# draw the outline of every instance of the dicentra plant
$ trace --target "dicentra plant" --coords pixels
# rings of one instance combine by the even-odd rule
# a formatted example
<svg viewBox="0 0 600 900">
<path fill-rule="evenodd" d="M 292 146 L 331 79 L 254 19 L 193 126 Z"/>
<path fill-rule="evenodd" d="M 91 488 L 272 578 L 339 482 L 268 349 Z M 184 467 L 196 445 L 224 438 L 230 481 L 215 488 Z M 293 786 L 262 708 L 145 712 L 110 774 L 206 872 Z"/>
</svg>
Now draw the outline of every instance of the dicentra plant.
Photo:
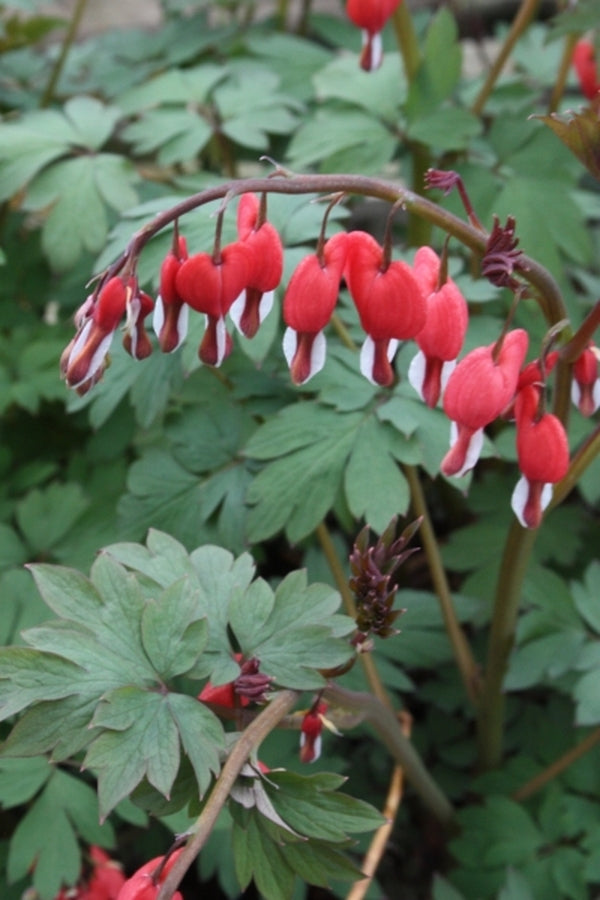
<svg viewBox="0 0 600 900">
<path fill-rule="evenodd" d="M 600 280 L 597 269 L 600 90 L 589 31 L 597 24 L 592 2 L 535 24 L 536 3 L 525 0 L 498 37 L 482 75 L 462 72 L 458 25 L 448 9 L 412 15 L 406 3 L 350 2 L 335 15 L 317 14 L 306 2 L 298 20 L 284 1 L 264 20 L 252 4 L 164 1 L 161 30 L 75 40 L 85 1 L 80 0 L 69 24 L 35 14 L 29 3 L 4 3 L 0 75 L 7 92 L 0 135 L 4 418 L 0 682 L 4 897 L 49 900 L 164 900 L 256 891 L 268 900 L 305 897 L 315 885 L 352 900 L 381 897 L 585 899 L 600 884 L 598 454 Z M 40 48 L 39 36 L 62 27 L 63 40 Z M 359 60 L 356 25 L 364 31 Z"/>
</svg>

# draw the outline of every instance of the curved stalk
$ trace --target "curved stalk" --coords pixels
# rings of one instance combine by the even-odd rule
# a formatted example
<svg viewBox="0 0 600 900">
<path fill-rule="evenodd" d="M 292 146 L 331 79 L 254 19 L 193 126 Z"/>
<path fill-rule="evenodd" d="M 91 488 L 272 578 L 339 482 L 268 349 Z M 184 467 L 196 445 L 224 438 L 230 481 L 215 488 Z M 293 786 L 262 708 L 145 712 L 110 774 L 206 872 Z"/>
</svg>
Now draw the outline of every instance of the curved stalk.
<svg viewBox="0 0 600 900">
<path fill-rule="evenodd" d="M 244 730 L 232 750 L 195 825 L 194 831 L 182 852 L 160 888 L 156 900 L 171 900 L 173 894 L 209 836 L 216 821 L 229 796 L 231 789 L 250 754 L 277 725 L 282 718 L 287 714 L 299 697 L 299 693 L 292 690 L 284 690 L 277 693 L 267 706 Z"/>
<path fill-rule="evenodd" d="M 476 255 L 483 255 L 489 235 L 424 197 L 385 180 L 358 175 L 343 174 L 335 175 L 290 175 L 277 168 L 273 177 L 239 179 L 226 182 L 188 197 L 158 215 L 134 235 L 124 253 L 104 273 L 104 278 L 109 278 L 121 271 L 127 261 L 136 261 L 146 243 L 156 234 L 182 216 L 203 205 L 226 197 L 233 198 L 247 192 L 267 192 L 294 195 L 314 193 L 344 193 L 371 197 L 393 203 L 400 201 L 409 213 L 414 213 L 453 236 Z M 522 253 L 514 270 L 537 291 L 536 298 L 550 325 L 568 317 L 559 287 L 551 274 L 535 260 Z"/>
<path fill-rule="evenodd" d="M 421 758 L 411 742 L 404 734 L 395 714 L 386 706 L 370 694 L 348 690 L 337 685 L 329 685 L 325 690 L 323 696 L 329 702 L 351 710 L 359 710 L 363 712 L 364 718 L 374 729 L 394 759 L 402 768 L 407 779 L 428 809 L 442 824 L 450 826 L 454 820 L 455 812 L 450 802 L 428 772 Z"/>
</svg>

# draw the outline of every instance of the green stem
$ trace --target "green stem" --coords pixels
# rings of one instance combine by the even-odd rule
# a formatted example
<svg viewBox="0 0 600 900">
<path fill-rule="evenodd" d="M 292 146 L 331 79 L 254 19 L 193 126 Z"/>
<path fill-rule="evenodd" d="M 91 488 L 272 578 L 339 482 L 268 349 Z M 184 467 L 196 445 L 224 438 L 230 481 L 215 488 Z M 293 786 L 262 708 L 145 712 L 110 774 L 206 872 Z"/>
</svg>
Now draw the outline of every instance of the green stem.
<svg viewBox="0 0 600 900">
<path fill-rule="evenodd" d="M 414 79 L 421 62 L 420 48 L 409 7 L 406 2 L 401 2 L 392 16 L 392 21 L 397 41 L 403 60 L 406 78 L 409 85 Z"/>
<path fill-rule="evenodd" d="M 402 768 L 406 777 L 424 804 L 437 819 L 445 825 L 451 825 L 455 815 L 454 809 L 445 795 L 432 778 L 410 740 L 404 735 L 395 714 L 385 705 L 368 693 L 354 692 L 336 685 L 329 685 L 324 692 L 324 698 L 329 702 L 347 709 L 362 711 L 365 719 L 374 729 L 394 759 Z"/>
<path fill-rule="evenodd" d="M 575 486 L 585 471 L 600 454 L 600 425 L 597 425 L 594 430 L 588 436 L 572 457 L 568 471 L 564 478 L 555 485 L 551 502 L 549 508 L 553 508 L 562 502 Z"/>
<path fill-rule="evenodd" d="M 523 785 L 512 794 L 513 800 L 522 801 L 528 798 L 548 784 L 575 762 L 590 751 L 600 740 L 600 727 L 591 732 L 580 742 Z"/>
<path fill-rule="evenodd" d="M 506 63 L 516 43 L 525 30 L 536 13 L 540 0 L 522 0 L 520 7 L 495 61 L 490 70 L 471 108 L 472 113 L 477 116 L 481 115 L 494 86 Z"/>
<path fill-rule="evenodd" d="M 277 0 L 277 10 L 276 14 L 277 26 L 279 30 L 285 32 L 287 28 L 288 0 Z"/>
<path fill-rule="evenodd" d="M 403 61 L 406 79 L 409 87 L 414 80 L 421 64 L 421 52 L 410 10 L 407 2 L 402 2 L 391 17 L 397 41 Z M 425 182 L 425 173 L 431 164 L 431 155 L 428 148 L 420 142 L 411 142 L 409 147 L 412 163 L 412 176 L 411 180 L 412 188 L 418 193 L 423 193 Z M 408 242 L 412 247 L 427 244 L 431 241 L 431 224 L 417 215 L 410 214 L 408 224 Z"/>
<path fill-rule="evenodd" d="M 563 51 L 548 106 L 548 112 L 551 113 L 557 110 L 564 93 L 566 82 L 572 63 L 573 50 L 579 37 L 578 33 L 572 33 L 565 36 Z"/>
<path fill-rule="evenodd" d="M 287 714 L 299 697 L 299 693 L 292 690 L 282 690 L 275 695 L 268 705 L 247 727 L 242 733 L 233 748 L 196 823 L 193 834 L 160 888 L 156 900 L 170 900 L 188 869 L 194 861 L 210 834 L 222 809 L 229 798 L 230 792 L 243 767 L 251 753 L 277 725 L 282 718 Z"/>
<path fill-rule="evenodd" d="M 496 589 L 483 685 L 480 698 L 477 728 L 478 766 L 480 770 L 488 770 L 498 765 L 501 759 L 504 721 L 504 697 L 502 686 L 507 666 L 508 657 L 513 645 L 523 581 L 537 534 L 537 529 L 525 529 L 514 519 L 507 536 Z"/>
<path fill-rule="evenodd" d="M 48 106 L 53 99 L 56 86 L 65 64 L 69 52 L 77 34 L 87 2 L 87 0 L 77 0 L 76 5 L 63 41 L 60 53 L 51 71 L 49 79 L 40 101 L 41 108 Z"/>
<path fill-rule="evenodd" d="M 412 466 L 404 466 L 403 470 L 409 485 L 413 510 L 416 516 L 423 517 L 419 532 L 427 559 L 433 585 L 439 600 L 446 629 L 463 682 L 467 694 L 472 702 L 476 705 L 480 688 L 480 678 L 479 667 L 472 654 L 470 646 L 456 615 L 445 571 L 417 469 Z"/>
</svg>

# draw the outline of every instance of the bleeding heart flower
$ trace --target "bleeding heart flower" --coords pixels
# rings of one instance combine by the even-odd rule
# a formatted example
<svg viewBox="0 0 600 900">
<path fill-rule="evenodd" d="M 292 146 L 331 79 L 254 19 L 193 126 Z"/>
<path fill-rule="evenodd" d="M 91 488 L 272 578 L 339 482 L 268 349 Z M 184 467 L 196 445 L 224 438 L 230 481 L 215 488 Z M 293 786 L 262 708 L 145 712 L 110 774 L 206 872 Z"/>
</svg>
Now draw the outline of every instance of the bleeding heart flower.
<svg viewBox="0 0 600 900">
<path fill-rule="evenodd" d="M 230 307 L 230 315 L 238 331 L 250 338 L 256 334 L 259 326 L 272 308 L 275 290 L 281 280 L 283 268 L 283 247 L 278 233 L 272 224 L 261 218 L 261 202 L 255 194 L 248 193 L 241 196 L 238 208 L 237 219 L 238 239 L 244 242 L 251 254 L 250 272 L 248 276 L 248 284 Z"/>
<path fill-rule="evenodd" d="M 523 473 L 512 494 L 511 505 L 522 527 L 537 528 L 541 522 L 543 512 L 550 502 L 552 495 L 552 486 L 566 475 L 569 465 L 569 450 L 566 432 L 560 420 L 552 414 L 540 411 L 540 392 L 535 386 L 531 385 L 521 389 L 515 400 L 516 430 L 516 440 L 519 470 Z"/>
<path fill-rule="evenodd" d="M 591 344 L 580 354 L 573 367 L 573 378 L 571 390 L 571 397 L 574 404 L 584 416 L 592 416 L 600 406 L 600 382 L 598 349 Z"/>
<path fill-rule="evenodd" d="M 499 416 L 514 397 L 519 375 L 528 348 L 528 334 L 522 329 L 515 329 L 504 336 L 500 346 L 497 344 L 476 348 L 461 360 L 450 376 L 444 395 L 443 404 L 446 415 L 452 420 L 450 449 L 442 461 L 440 470 L 446 475 L 462 476 L 476 464 L 483 444 L 483 428 Z"/>
<path fill-rule="evenodd" d="M 323 330 L 331 318 L 338 297 L 340 284 L 346 260 L 348 234 L 340 232 L 328 240 L 324 245 L 321 252 L 305 257 L 292 274 L 283 300 L 283 317 L 287 327 L 283 340 L 283 350 L 290 369 L 292 380 L 297 384 L 304 384 L 324 367 L 326 352 L 326 341 Z"/>
<path fill-rule="evenodd" d="M 152 345 L 145 328 L 144 319 L 154 310 L 154 302 L 150 296 L 137 288 L 137 282 L 134 278 L 135 283 L 131 296 L 127 303 L 127 315 L 123 340 L 124 349 L 134 358 L 140 360 L 147 358 L 152 352 Z"/>
<path fill-rule="evenodd" d="M 596 62 L 594 45 L 588 39 L 580 39 L 576 44 L 573 52 L 572 61 L 579 83 L 582 92 L 586 98 L 593 100 L 597 95 L 600 90 L 600 81 Z"/>
<path fill-rule="evenodd" d="M 184 237 L 177 235 L 174 239 L 173 246 L 164 260 L 161 266 L 159 288 L 159 292 L 154 309 L 153 328 L 157 336 L 162 351 L 167 353 L 175 351 L 180 346 L 186 337 L 188 328 L 189 308 L 178 292 L 176 286 L 176 276 L 184 261 L 188 259 L 187 245 Z"/>
<path fill-rule="evenodd" d="M 116 276 L 107 281 L 100 291 L 96 300 L 88 297 L 80 311 L 76 315 L 76 321 L 79 326 L 78 332 L 61 357 L 61 370 L 69 387 L 78 388 L 88 383 L 93 384 L 101 375 L 106 363 L 106 358 L 115 332 L 126 311 L 128 301 L 132 294 L 132 288 L 127 279 Z"/>
<path fill-rule="evenodd" d="M 234 301 L 248 283 L 248 277 L 251 270 L 251 261 L 248 249 L 243 242 L 234 242 L 220 250 L 215 261 L 214 255 L 207 253 L 200 253 L 190 257 L 182 263 L 175 276 L 175 289 L 182 300 L 194 309 L 206 315 L 206 330 L 199 349 L 199 357 L 205 364 L 219 367 L 231 350 L 232 344 L 225 325 L 225 317 Z"/>
<path fill-rule="evenodd" d="M 183 849 L 182 847 L 171 854 L 163 865 L 164 857 L 156 857 L 141 867 L 125 883 L 119 892 L 117 900 L 156 900 L 161 886 Z M 172 895 L 172 900 L 183 900 L 182 894 L 178 891 Z"/>
<path fill-rule="evenodd" d="M 320 757 L 322 741 L 321 735 L 324 722 L 324 714 L 327 710 L 327 704 L 318 700 L 304 716 L 301 724 L 300 743 L 300 760 L 304 763 L 309 763 L 314 762 Z"/>
<path fill-rule="evenodd" d="M 362 29 L 363 45 L 360 61 L 361 68 L 367 71 L 377 70 L 383 59 L 381 33 L 386 23 L 400 4 L 401 0 L 347 0 L 346 12 L 351 21 L 358 27 Z"/>
<path fill-rule="evenodd" d="M 355 231 L 348 234 L 348 256 L 345 275 L 349 290 L 358 311 L 362 327 L 367 335 L 361 351 L 360 364 L 361 372 L 373 383 L 386 386 L 393 382 L 394 374 L 391 363 L 398 345 L 398 341 L 415 337 L 426 323 L 426 303 L 409 264 L 401 261 L 387 262 L 382 246 L 367 232 Z"/>
<path fill-rule="evenodd" d="M 428 406 L 435 407 L 456 364 L 456 359 L 462 347 L 468 324 L 468 308 L 465 298 L 450 277 L 443 284 L 439 284 L 441 260 L 432 248 L 425 246 L 416 251 L 413 272 L 426 301 L 426 322 L 415 338 L 420 350 L 409 365 L 408 380 Z"/>
</svg>

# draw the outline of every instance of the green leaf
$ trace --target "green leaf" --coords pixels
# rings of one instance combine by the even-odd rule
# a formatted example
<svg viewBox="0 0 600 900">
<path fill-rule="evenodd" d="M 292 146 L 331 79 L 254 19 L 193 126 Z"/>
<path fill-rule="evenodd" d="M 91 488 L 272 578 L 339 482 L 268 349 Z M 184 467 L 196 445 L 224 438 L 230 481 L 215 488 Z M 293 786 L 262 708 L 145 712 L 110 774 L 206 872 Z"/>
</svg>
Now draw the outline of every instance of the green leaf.
<svg viewBox="0 0 600 900">
<path fill-rule="evenodd" d="M 284 527 L 290 540 L 297 541 L 308 534 L 324 517 L 333 504 L 341 483 L 345 463 L 354 442 L 361 417 L 358 413 L 339 414 L 308 402 L 300 413 L 295 412 L 300 406 L 291 409 L 260 428 L 246 448 L 246 455 L 262 457 L 266 452 L 271 457 L 282 454 L 262 470 L 250 486 L 246 500 L 254 506 L 248 517 L 249 537 L 254 541 L 264 540 Z M 275 449 L 267 449 L 271 434 L 275 437 Z M 290 427 L 289 434 L 284 434 L 286 421 Z M 310 422 L 309 430 L 304 426 Z"/>
<path fill-rule="evenodd" d="M 0 759 L 0 801 L 4 810 L 28 802 L 42 787 L 50 777 L 53 771 L 46 757 L 34 757 L 27 759 Z"/>
<path fill-rule="evenodd" d="M 122 114 L 121 110 L 115 107 L 105 105 L 96 98 L 83 96 L 72 97 L 65 105 L 64 110 L 66 119 L 72 124 L 76 135 L 80 137 L 82 145 L 89 149 L 97 150 L 108 140 Z"/>
<path fill-rule="evenodd" d="M 31 805 L 17 826 L 10 844 L 8 863 L 8 876 L 10 881 L 17 880 L 33 868 L 33 884 L 42 900 L 53 900 L 62 883 L 73 884 L 80 875 L 81 857 L 76 834 L 88 842 L 108 846 L 114 843 L 114 835 L 111 825 L 98 825 L 98 804 L 95 791 L 79 779 L 61 770 L 54 770 L 50 775 L 42 792 Z"/>
<path fill-rule="evenodd" d="M 262 672 L 270 675 L 281 685 L 309 689 L 321 686 L 323 682 L 322 676 L 316 670 L 344 664 L 353 654 L 353 649 L 339 636 L 349 633 L 353 627 L 352 620 L 336 616 L 340 601 L 339 595 L 326 585 L 307 586 L 305 572 L 295 572 L 289 574 L 281 583 L 274 594 L 265 582 L 258 580 L 246 591 L 234 594 L 229 607 L 229 623 L 245 656 L 259 658 Z"/>
<path fill-rule="evenodd" d="M 600 582 L 600 562 L 594 561 L 588 566 L 582 584 L 575 582 L 571 583 L 571 592 L 577 609 L 585 621 L 596 633 L 600 635 L 600 611 L 598 607 L 598 592 L 597 587 Z"/>
<path fill-rule="evenodd" d="M 29 705 L 42 700 L 65 698 L 77 692 L 76 684 L 83 671 L 80 667 L 56 655 L 43 654 L 29 648 L 9 647 L 0 649 L 0 679 L 6 679 L 0 699 L 0 718 L 5 719 L 24 709 Z"/>
<path fill-rule="evenodd" d="M 477 136 L 481 131 L 481 121 L 468 111 L 457 108 L 444 107 L 427 115 L 421 116 L 409 125 L 407 133 L 412 140 L 418 141 L 440 152 L 465 149 L 471 139 Z"/>
<path fill-rule="evenodd" d="M 449 10 L 441 8 L 431 21 L 425 37 L 423 60 L 410 87 L 405 110 L 408 120 L 413 123 L 437 109 L 444 100 L 451 96 L 458 83 L 461 67 L 461 50 L 457 39 L 458 35 L 456 21 Z"/>
<path fill-rule="evenodd" d="M 74 483 L 62 484 L 55 483 L 42 490 L 37 489 L 31 492 L 17 505 L 16 511 L 17 523 L 35 555 L 48 551 L 58 543 L 74 525 L 89 505 L 89 500 L 80 486 Z"/>
<path fill-rule="evenodd" d="M 334 58 L 313 77 L 318 100 L 337 99 L 359 107 L 393 125 L 397 122 L 400 105 L 403 101 L 406 91 L 406 83 L 400 53 L 386 53 L 379 69 L 374 72 L 365 72 L 358 68 L 355 57 L 351 55 L 344 55 Z"/>
<path fill-rule="evenodd" d="M 395 514 L 405 514 L 410 500 L 408 484 L 391 452 L 390 428 L 370 417 L 360 428 L 345 470 L 344 481 L 345 491 L 350 511 L 358 518 L 363 518 L 376 532 L 381 533 Z"/>
<path fill-rule="evenodd" d="M 208 633 L 208 627 L 205 619 L 199 620 L 197 597 L 192 593 L 187 579 L 182 579 L 169 587 L 155 600 L 150 600 L 143 609 L 141 624 L 142 643 L 150 661 L 163 680 L 168 680 L 191 669 L 206 644 Z"/>
<path fill-rule="evenodd" d="M 335 792 L 343 779 L 323 773 L 315 776 L 302 776 L 282 771 L 272 771 L 261 786 L 267 794 L 276 813 L 289 825 L 294 817 L 297 825 L 292 827 L 304 837 L 300 841 L 295 833 L 274 824 L 268 817 L 262 815 L 256 805 L 244 810 L 229 803 L 234 820 L 232 839 L 236 873 L 243 890 L 253 877 L 258 888 L 270 900 L 290 900 L 295 877 L 323 887 L 329 886 L 333 880 L 351 881 L 361 874 L 343 852 L 348 843 L 347 832 L 367 831 L 379 826 L 383 820 L 379 813 L 367 804 Z"/>
<path fill-rule="evenodd" d="M 345 170 L 337 163 L 345 160 L 348 171 L 361 171 L 365 174 L 379 172 L 391 158 L 396 148 L 396 139 L 378 119 L 362 111 L 344 111 L 330 109 L 317 111 L 312 117 L 306 117 L 291 139 L 286 158 L 292 168 L 301 169 L 319 163 L 321 171 Z"/>
</svg>

